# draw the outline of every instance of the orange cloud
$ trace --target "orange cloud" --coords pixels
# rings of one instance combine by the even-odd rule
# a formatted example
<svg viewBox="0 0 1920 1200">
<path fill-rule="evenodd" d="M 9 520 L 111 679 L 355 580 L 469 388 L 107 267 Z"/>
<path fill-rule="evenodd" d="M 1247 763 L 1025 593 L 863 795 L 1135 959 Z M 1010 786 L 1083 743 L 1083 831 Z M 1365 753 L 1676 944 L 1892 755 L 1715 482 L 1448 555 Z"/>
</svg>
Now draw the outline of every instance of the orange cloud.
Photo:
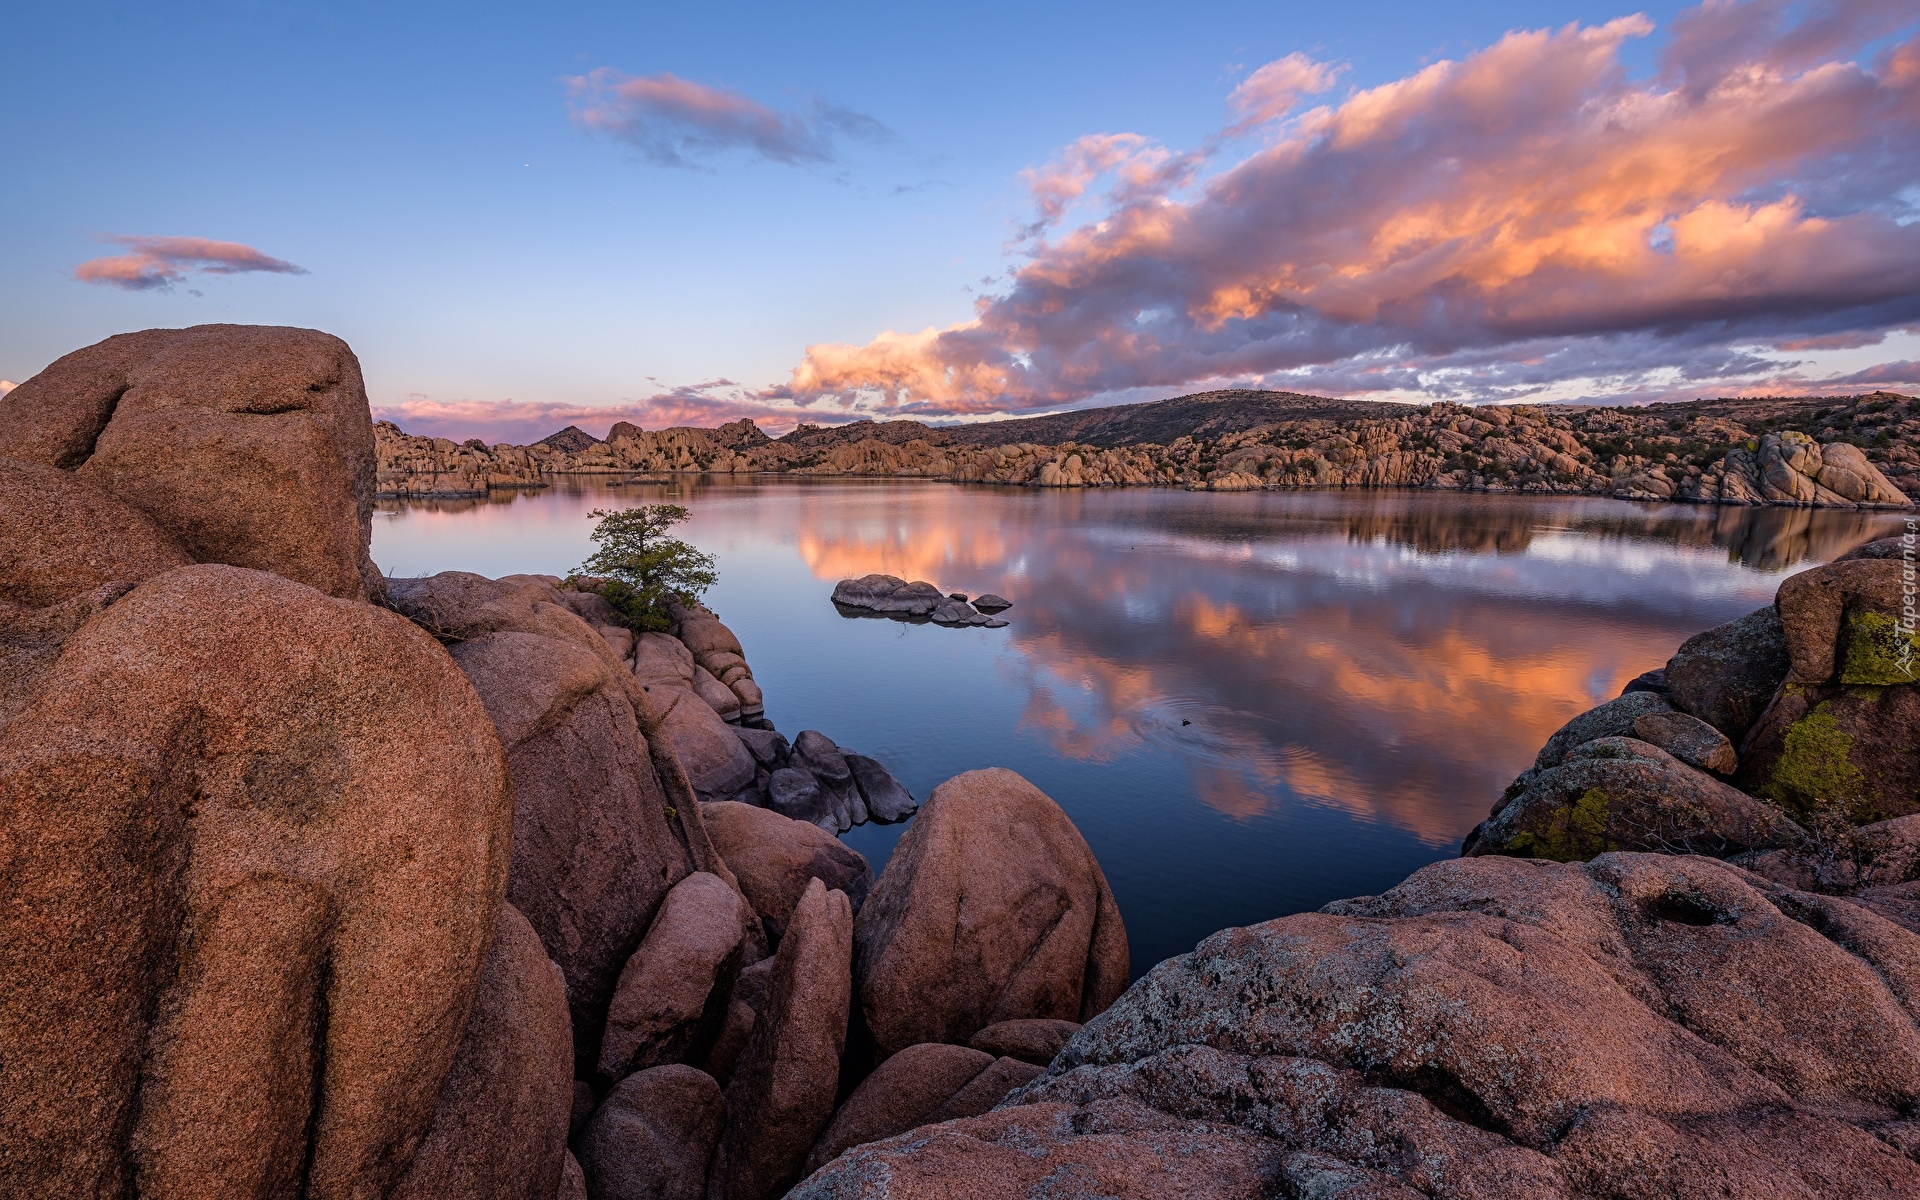
<svg viewBox="0 0 1920 1200">
<path fill-rule="evenodd" d="M 242 244 L 190 237 L 112 236 L 99 240 L 129 247 L 129 253 L 87 260 L 73 270 L 78 281 L 118 287 L 128 290 L 165 290 L 185 280 L 190 273 L 228 275 L 257 272 L 306 275 L 305 269 Z"/>
<path fill-rule="evenodd" d="M 1628 386 L 1666 370 L 1702 378 L 1753 378 L 1794 365 L 1731 349 L 1911 325 L 1920 315 L 1920 221 L 1910 221 L 1912 162 L 1920 158 L 1920 10 L 1879 0 L 1818 0 L 1791 10 L 1770 0 L 1715 1 L 1680 18 L 1658 74 L 1636 79 L 1621 64 L 1624 46 L 1654 31 L 1647 17 L 1510 34 L 1488 49 L 1355 94 L 1280 125 L 1277 140 L 1237 161 L 1220 161 L 1223 142 L 1184 156 L 1128 132 L 1085 137 L 1027 178 L 1038 213 L 1007 291 L 981 301 L 972 320 L 944 329 L 882 334 L 866 344 L 811 345 L 791 376 L 792 394 L 942 413 L 1050 407 L 1127 389 L 1183 387 L 1210 380 L 1259 379 L 1332 389 L 1537 386 L 1543 377 L 1618 377 Z M 1291 112 L 1301 96 L 1331 86 L 1334 68 L 1294 55 L 1256 70 L 1230 97 L 1242 126 Z M 1070 207 L 1096 202 L 1100 207 L 1076 227 L 1045 235 Z M 1895 33 L 1909 37 L 1865 60 L 1857 57 Z M 1406 369 L 1369 380 L 1382 355 Z"/>
</svg>

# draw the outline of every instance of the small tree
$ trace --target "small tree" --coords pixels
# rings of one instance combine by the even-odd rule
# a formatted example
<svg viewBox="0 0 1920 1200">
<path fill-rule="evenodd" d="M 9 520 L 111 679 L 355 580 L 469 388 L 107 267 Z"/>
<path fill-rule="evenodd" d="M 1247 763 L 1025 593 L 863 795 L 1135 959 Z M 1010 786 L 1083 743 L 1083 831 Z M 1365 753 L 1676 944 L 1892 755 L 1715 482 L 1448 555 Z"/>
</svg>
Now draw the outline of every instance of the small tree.
<svg viewBox="0 0 1920 1200">
<path fill-rule="evenodd" d="M 678 505 L 660 504 L 615 511 L 595 510 L 588 515 L 599 522 L 591 537 L 599 547 L 575 573 L 609 577 L 611 581 L 601 592 L 630 628 L 642 631 L 664 631 L 670 624 L 664 608 L 670 599 L 692 605 L 717 580 L 715 559 L 666 532 L 689 517 L 688 509 Z"/>
</svg>

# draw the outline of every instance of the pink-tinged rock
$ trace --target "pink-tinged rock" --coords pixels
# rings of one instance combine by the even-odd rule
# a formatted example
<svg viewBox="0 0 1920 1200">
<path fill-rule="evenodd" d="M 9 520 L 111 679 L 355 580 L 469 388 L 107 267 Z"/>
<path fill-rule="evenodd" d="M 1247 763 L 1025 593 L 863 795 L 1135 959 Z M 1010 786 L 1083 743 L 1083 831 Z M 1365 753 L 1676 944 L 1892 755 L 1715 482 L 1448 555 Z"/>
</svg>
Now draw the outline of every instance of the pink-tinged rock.
<svg viewBox="0 0 1920 1200">
<path fill-rule="evenodd" d="M 608 1094 L 581 1136 L 578 1153 L 591 1200 L 706 1200 L 709 1168 L 725 1113 L 720 1088 L 712 1078 L 689 1066 L 674 1064 L 643 1070 L 626 1078 Z"/>
<path fill-rule="evenodd" d="M 761 943 L 756 934 L 757 918 L 739 893 L 714 875 L 699 871 L 678 882 L 666 896 L 640 945 L 624 966 L 611 1004 L 598 1067 L 603 1078 L 615 1081 L 637 1070 L 677 1062 L 699 1062 L 705 1057 L 721 1027 L 743 957 Z"/>
<path fill-rule="evenodd" d="M 1126 987 L 1129 963 L 1125 930 L 1102 871 L 1072 823 L 1050 798 L 1012 771 L 998 768 L 965 773 L 939 786 L 903 837 L 858 918 L 855 965 L 862 1011 L 882 1056 L 920 1042 L 964 1042 L 989 1024 L 1028 1018 L 1086 1021 L 1105 1009 Z"/>
<path fill-rule="evenodd" d="M 524 917 L 510 905 L 503 905 L 463 1039 L 442 1089 L 431 1127 L 389 1200 L 436 1200 L 452 1195 L 479 1200 L 547 1200 L 562 1185 L 571 1105 L 573 1048 L 563 979 Z"/>
<path fill-rule="evenodd" d="M 362 599 L 379 594 L 380 579 L 368 556 L 375 469 L 372 425 L 359 363 L 344 341 L 318 331 L 267 326 L 207 325 L 121 335 L 67 355 L 0 399 L 0 454 L 74 471 L 146 513 L 177 539 L 192 559 L 271 571 L 339 597 Z"/>
<path fill-rule="evenodd" d="M 794 1195 L 931 1196 L 937 1172 L 973 1162 L 977 1197 L 1021 1196 L 1034 1175 L 1095 1155 L 1116 1162 L 1150 1151 L 1156 1131 L 1182 1130 L 1196 1148 L 1221 1133 L 1282 1170 L 1302 1155 L 1429 1196 L 1904 1197 L 1920 1194 L 1920 1165 L 1901 1150 L 1920 1075 L 1920 937 L 1861 903 L 1794 891 L 1708 859 L 1615 853 L 1578 865 L 1477 857 L 1434 864 L 1387 893 L 1212 936 L 1188 955 L 1165 961 L 1069 1043 L 1048 1073 L 980 1120 L 924 1129 L 843 1155 Z M 990 1150 L 1019 1128 L 1027 1161 Z M 1112 1133 L 1115 1108 L 1130 1113 L 1131 1126 Z M 1226 1196 L 1272 1194 L 1239 1183 Z"/>
<path fill-rule="evenodd" d="M 727 1123 L 713 1167 L 715 1194 L 729 1200 L 768 1200 L 781 1195 L 799 1178 L 809 1150 L 832 1116 L 852 991 L 850 974 L 853 916 L 846 897 L 815 880 L 808 885 L 775 958 L 768 994 L 726 1092 Z"/>
<path fill-rule="evenodd" d="M 827 888 L 845 893 L 857 912 L 872 887 L 872 873 L 864 857 L 835 837 L 806 822 L 791 819 L 776 812 L 743 803 L 703 804 L 705 825 L 716 850 L 734 872 L 743 893 L 776 942 L 784 932 L 793 911 L 812 880 L 820 879 Z"/>
<path fill-rule="evenodd" d="M 854 1091 L 840 1107 L 810 1153 L 806 1167 L 809 1174 L 853 1146 L 884 1140 L 923 1124 L 953 1096 L 995 1062 L 994 1056 L 966 1047 L 935 1043 L 910 1046 L 882 1062 Z"/>
<path fill-rule="evenodd" d="M 90 481 L 46 465 L 0 458 L 0 567 L 0 601 L 33 607 L 50 605 L 114 581 L 133 582 L 193 562 L 176 538 L 143 513 Z"/>
<path fill-rule="evenodd" d="M 1082 1026 L 1073 1021 L 1024 1019 L 1001 1022 L 987 1027 L 973 1036 L 968 1043 L 971 1047 L 995 1056 L 1003 1056 L 1043 1066 L 1049 1064 L 1067 1042 Z"/>
<path fill-rule="evenodd" d="M 296 1194 L 318 1197 L 386 1196 L 427 1131 L 464 1034 L 506 883 L 513 811 L 499 742 L 473 689 L 432 639 L 396 615 L 257 571 L 194 565 L 151 577 L 72 634 L 42 686 L 0 727 L 0 872 L 12 899 L 0 909 L 0 1153 L 11 1195 L 116 1195 L 131 1179 L 147 1195 L 242 1196 Z"/>
</svg>

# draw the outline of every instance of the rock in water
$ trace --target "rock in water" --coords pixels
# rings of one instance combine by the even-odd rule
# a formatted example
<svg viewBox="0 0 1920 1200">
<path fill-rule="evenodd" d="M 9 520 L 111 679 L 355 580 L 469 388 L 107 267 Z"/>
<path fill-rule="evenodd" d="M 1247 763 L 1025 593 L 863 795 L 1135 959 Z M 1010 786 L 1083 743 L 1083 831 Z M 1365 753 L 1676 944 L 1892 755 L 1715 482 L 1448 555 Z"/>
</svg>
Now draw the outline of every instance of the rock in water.
<svg viewBox="0 0 1920 1200">
<path fill-rule="evenodd" d="M 0 399 L 0 455 L 70 470 L 144 512 L 176 538 L 193 560 L 268 570 L 338 597 L 362 599 L 377 595 L 381 581 L 368 556 L 375 469 L 372 423 L 358 361 L 343 341 L 318 331 L 264 326 L 208 325 L 119 335 L 65 356 Z"/>
<path fill-rule="evenodd" d="M 1789 669 L 1786 639 L 1778 614 L 1771 605 L 1687 639 L 1669 661 L 1666 669 L 1669 697 L 1674 706 L 1714 726 L 1736 742 L 1743 738 L 1770 702 Z"/>
<path fill-rule="evenodd" d="M 431 1120 L 464 1032 L 506 882 L 514 818 L 500 743 L 474 691 L 432 639 L 397 616 L 261 572 L 203 564 L 155 575 L 88 621 L 0 733 L 0 871 L 13 900 L 0 908 L 0 1158 L 12 1194 L 116 1195 L 135 1172 L 145 1193 L 227 1196 L 308 1195 L 387 1195 Z"/>
<path fill-rule="evenodd" d="M 940 785 L 902 838 L 858 918 L 856 944 L 861 1009 L 883 1057 L 920 1042 L 963 1042 L 988 1025 L 1021 1017 L 1086 1021 L 1106 1008 L 1125 989 L 1130 965 L 1125 930 L 1103 874 L 1076 828 L 1052 800 L 1011 770 L 996 768 L 965 773 Z"/>
<path fill-rule="evenodd" d="M 465 1034 L 442 1090 L 431 1128 L 388 1200 L 436 1200 L 455 1195 L 485 1200 L 551 1200 L 563 1177 L 571 1105 L 573 1048 L 563 979 L 523 915 L 509 904 L 502 907 Z"/>
<path fill-rule="evenodd" d="M 582 1134 L 579 1151 L 587 1192 L 594 1200 L 706 1200 L 709 1166 L 723 1125 L 724 1111 L 721 1089 L 709 1075 L 684 1065 L 665 1065 L 633 1074 L 610 1092 Z"/>
<path fill-rule="evenodd" d="M 791 752 L 791 746 L 786 738 L 774 730 L 743 727 L 736 727 L 735 732 L 746 746 L 758 766 L 769 771 L 776 770 L 786 766 Z"/>
<path fill-rule="evenodd" d="M 996 613 L 1012 607 L 1012 602 L 991 592 L 976 597 L 973 602 L 974 607 L 983 613 Z"/>
<path fill-rule="evenodd" d="M 897 823 L 913 815 L 918 809 L 918 803 L 884 766 L 872 758 L 848 753 L 844 758 L 857 785 L 867 813 L 872 820 L 883 823 Z"/>
<path fill-rule="evenodd" d="M 812 774 L 819 787 L 821 816 L 832 816 L 837 834 L 865 822 L 867 814 L 848 762 L 836 745 L 822 733 L 805 729 L 795 738 L 791 760 L 793 768 L 803 768 Z"/>
<path fill-rule="evenodd" d="M 828 888 L 844 893 L 857 913 L 874 885 L 870 867 L 862 855 L 811 823 L 787 818 L 776 811 L 730 802 L 703 806 L 707 828 L 715 847 L 737 877 L 744 895 L 764 923 L 770 937 L 779 940 L 810 881 L 818 879 Z"/>
<path fill-rule="evenodd" d="M 1482 857 L 1435 863 L 1386 894 L 1210 936 L 1190 954 L 1165 961 L 1069 1043 L 1052 1070 L 993 1113 L 849 1151 L 793 1192 L 796 1200 L 858 1195 L 878 1200 L 937 1195 L 941 1177 L 964 1171 L 970 1197 L 991 1200 L 1036 1195 L 1049 1177 L 1110 1197 L 1226 1196 L 1313 1195 L 1528 1197 L 1912 1196 L 1920 1192 L 1920 1164 L 1902 1153 L 1920 1070 L 1920 1039 L 1907 998 L 1920 993 L 1920 937 L 1856 903 L 1786 889 L 1706 859 L 1618 853 L 1573 866 Z"/>
<path fill-rule="evenodd" d="M 838 582 L 832 594 L 832 601 L 847 607 L 903 616 L 928 616 L 947 598 L 935 586 L 921 581 L 910 583 L 893 576 L 875 574 Z"/>
<path fill-rule="evenodd" d="M 727 1123 L 713 1167 L 715 1192 L 729 1200 L 768 1200 L 784 1194 L 798 1178 L 810 1148 L 832 1116 L 850 1006 L 853 915 L 845 895 L 810 881 L 776 957 L 767 997 L 726 1091 Z"/>
<path fill-rule="evenodd" d="M 624 966 L 608 1013 L 606 1032 L 601 1044 L 599 1068 L 602 1078 L 616 1081 L 637 1070 L 677 1062 L 696 1062 L 704 1059 L 726 1013 L 734 979 L 750 946 L 758 949 L 757 919 L 740 894 L 714 875 L 698 871 L 677 883 L 666 897 L 640 945 Z"/>
<path fill-rule="evenodd" d="M 832 797 L 822 789 L 816 777 L 805 769 L 796 766 L 777 769 L 771 773 L 768 789 L 769 806 L 772 811 L 790 819 L 820 826 L 831 835 L 838 830 L 837 812 Z"/>
</svg>

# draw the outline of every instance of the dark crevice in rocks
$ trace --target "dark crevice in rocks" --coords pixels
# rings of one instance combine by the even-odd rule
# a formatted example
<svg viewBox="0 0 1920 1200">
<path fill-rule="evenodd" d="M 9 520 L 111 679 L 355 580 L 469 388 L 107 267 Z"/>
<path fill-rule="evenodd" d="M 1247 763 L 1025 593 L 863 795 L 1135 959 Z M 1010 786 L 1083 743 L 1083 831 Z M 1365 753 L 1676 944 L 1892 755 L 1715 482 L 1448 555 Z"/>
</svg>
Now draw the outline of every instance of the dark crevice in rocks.
<svg viewBox="0 0 1920 1200">
<path fill-rule="evenodd" d="M 1645 909 L 1647 917 L 1654 920 L 1702 927 L 1733 923 L 1733 916 L 1722 913 L 1699 897 L 1681 893 L 1670 893 L 1653 900 Z"/>
<path fill-rule="evenodd" d="M 1510 1140 L 1511 1132 L 1506 1122 L 1470 1088 L 1443 1065 L 1428 1063 L 1409 1070 L 1383 1066 L 1368 1069 L 1362 1077 L 1369 1086 L 1394 1088 L 1419 1094 L 1437 1109 L 1453 1119 Z"/>
<path fill-rule="evenodd" d="M 80 432 L 85 441 L 83 445 L 64 455 L 54 465 L 64 470 L 75 471 L 93 456 L 98 440 L 109 424 L 126 392 L 130 390 L 132 384 L 122 383 L 109 393 L 91 428 Z"/>
</svg>

